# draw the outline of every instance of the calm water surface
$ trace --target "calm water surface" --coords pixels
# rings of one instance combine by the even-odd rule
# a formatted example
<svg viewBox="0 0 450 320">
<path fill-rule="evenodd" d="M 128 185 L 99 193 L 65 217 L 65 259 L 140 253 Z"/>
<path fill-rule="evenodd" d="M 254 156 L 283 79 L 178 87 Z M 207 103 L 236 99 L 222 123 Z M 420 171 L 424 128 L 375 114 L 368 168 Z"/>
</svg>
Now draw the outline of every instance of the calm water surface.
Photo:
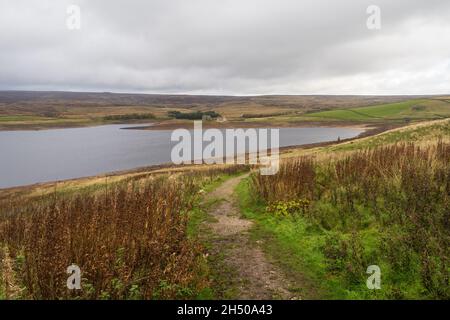
<svg viewBox="0 0 450 320">
<path fill-rule="evenodd" d="M 96 127 L 57 129 L 37 131 L 0 131 L 0 188 L 4 188 L 35 183 L 67 179 L 89 176 L 104 173 L 170 162 L 171 149 L 177 142 L 170 142 L 171 130 L 123 130 L 124 127 L 133 127 L 129 125 L 106 125 Z M 322 128 L 280 128 L 280 147 L 336 140 L 339 136 L 342 140 L 356 136 L 363 130 L 350 128 Z"/>
</svg>

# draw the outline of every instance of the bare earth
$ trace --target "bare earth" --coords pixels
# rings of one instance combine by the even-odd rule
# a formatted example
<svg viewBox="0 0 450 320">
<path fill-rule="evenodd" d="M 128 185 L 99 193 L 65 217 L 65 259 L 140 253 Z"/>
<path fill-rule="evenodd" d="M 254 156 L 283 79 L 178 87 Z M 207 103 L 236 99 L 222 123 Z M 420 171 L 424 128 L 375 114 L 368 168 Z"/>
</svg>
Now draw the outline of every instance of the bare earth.
<svg viewBox="0 0 450 320">
<path fill-rule="evenodd" d="M 233 193 L 235 188 L 241 180 L 248 175 L 229 179 L 214 191 L 208 195 L 208 199 L 220 199 L 221 201 L 210 210 L 209 214 L 216 220 L 207 224 L 212 233 L 212 249 L 210 254 L 215 255 L 223 255 L 223 262 L 226 266 L 223 270 L 218 272 L 223 272 L 223 277 L 227 277 L 232 286 L 237 289 L 235 299 L 301 299 L 289 291 L 290 284 L 279 269 L 267 259 L 259 243 L 255 243 L 250 240 L 248 231 L 252 226 L 253 222 L 242 218 Z M 231 273 L 226 271 L 231 269 Z"/>
</svg>

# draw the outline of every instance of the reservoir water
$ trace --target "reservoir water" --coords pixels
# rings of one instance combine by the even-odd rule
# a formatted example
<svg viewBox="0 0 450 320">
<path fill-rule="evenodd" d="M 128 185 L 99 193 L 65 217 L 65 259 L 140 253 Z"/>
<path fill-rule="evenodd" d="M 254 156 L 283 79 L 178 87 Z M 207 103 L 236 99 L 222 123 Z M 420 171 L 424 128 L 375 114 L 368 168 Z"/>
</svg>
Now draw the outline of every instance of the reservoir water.
<svg viewBox="0 0 450 320">
<path fill-rule="evenodd" d="M 123 130 L 124 127 L 134 127 L 130 125 L 107 125 L 94 127 L 56 129 L 36 131 L 0 131 L 0 188 L 5 188 L 43 182 L 76 178 L 158 164 L 170 163 L 172 147 L 178 142 L 170 142 L 172 130 Z M 280 128 L 280 147 L 329 141 L 354 137 L 364 130 L 352 128 L 335 128 L 316 127 L 312 128 Z"/>
</svg>

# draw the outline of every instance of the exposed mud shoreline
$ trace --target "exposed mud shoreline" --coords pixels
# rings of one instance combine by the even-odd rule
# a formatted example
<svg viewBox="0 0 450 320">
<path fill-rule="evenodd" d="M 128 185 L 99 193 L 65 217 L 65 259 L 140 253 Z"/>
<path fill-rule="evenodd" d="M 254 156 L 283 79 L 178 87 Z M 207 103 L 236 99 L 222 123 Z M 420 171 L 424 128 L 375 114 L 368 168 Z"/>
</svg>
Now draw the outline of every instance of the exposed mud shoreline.
<svg viewBox="0 0 450 320">
<path fill-rule="evenodd" d="M 9 125 L 0 123 L 0 131 L 34 131 L 58 129 L 80 128 L 119 124 L 125 126 L 134 126 L 129 128 L 124 127 L 123 129 L 136 130 L 172 130 L 182 128 L 189 129 L 193 129 L 193 122 L 185 122 L 167 121 L 153 122 L 132 121 L 128 122 L 106 122 L 62 123 L 44 124 L 40 123 L 34 124 L 13 124 Z M 380 126 L 380 124 L 357 123 L 349 121 L 295 121 L 297 122 L 259 121 L 252 122 L 236 121 L 219 122 L 213 121 L 204 121 L 202 124 L 204 128 L 288 128 L 330 127 L 364 129 L 370 127 Z"/>
<path fill-rule="evenodd" d="M 237 128 L 299 128 L 322 127 L 332 127 L 343 128 L 364 129 L 381 126 L 376 124 L 372 124 L 348 122 L 326 122 L 322 121 L 306 122 L 242 122 L 238 121 L 222 122 L 207 121 L 202 123 L 202 127 L 206 129 L 211 128 L 225 129 L 230 128 L 236 129 Z M 164 130 L 187 129 L 193 129 L 193 122 L 157 122 L 148 125 L 136 126 L 129 128 L 125 128 L 123 129 L 138 130 Z"/>
</svg>

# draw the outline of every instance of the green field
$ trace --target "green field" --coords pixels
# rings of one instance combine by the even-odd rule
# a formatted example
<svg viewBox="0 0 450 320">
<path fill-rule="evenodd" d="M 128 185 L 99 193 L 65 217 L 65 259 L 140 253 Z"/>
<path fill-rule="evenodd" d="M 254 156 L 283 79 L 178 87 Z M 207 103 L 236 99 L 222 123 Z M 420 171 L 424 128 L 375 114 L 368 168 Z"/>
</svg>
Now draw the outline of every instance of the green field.
<svg viewBox="0 0 450 320">
<path fill-rule="evenodd" d="M 312 113 L 307 115 L 308 118 L 318 120 L 330 120 L 353 121 L 373 122 L 389 120 L 408 120 L 431 119 L 437 119 L 450 117 L 450 104 L 447 100 L 429 99 L 422 99 L 418 100 L 411 100 L 398 103 L 384 104 L 375 106 L 345 109 L 334 110 Z"/>
<path fill-rule="evenodd" d="M 380 146 L 398 143 L 414 142 L 423 143 L 427 141 L 433 141 L 450 137 L 450 119 L 443 120 L 439 120 L 428 122 L 424 122 L 408 126 L 395 130 L 388 131 L 382 134 L 341 144 L 329 146 L 324 148 L 327 152 L 344 151 L 359 150 L 365 148 L 369 149 Z"/>
</svg>

